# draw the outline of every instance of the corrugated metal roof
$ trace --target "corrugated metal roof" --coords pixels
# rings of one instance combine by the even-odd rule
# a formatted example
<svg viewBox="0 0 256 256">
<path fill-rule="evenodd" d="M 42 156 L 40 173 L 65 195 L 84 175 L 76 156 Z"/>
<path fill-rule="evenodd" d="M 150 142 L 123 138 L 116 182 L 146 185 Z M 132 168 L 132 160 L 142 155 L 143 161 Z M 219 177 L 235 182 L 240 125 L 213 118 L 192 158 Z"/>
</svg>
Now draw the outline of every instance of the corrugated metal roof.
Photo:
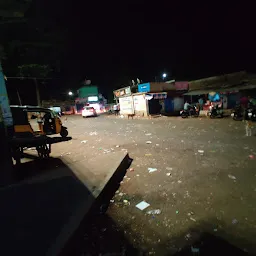
<svg viewBox="0 0 256 256">
<path fill-rule="evenodd" d="M 196 90 L 190 91 L 182 95 L 198 95 L 207 94 L 211 92 L 229 92 L 243 90 L 247 90 L 254 89 L 256 88 L 256 84 L 246 84 L 244 85 L 240 85 L 231 87 L 219 88 L 214 88 L 202 90 Z"/>
</svg>

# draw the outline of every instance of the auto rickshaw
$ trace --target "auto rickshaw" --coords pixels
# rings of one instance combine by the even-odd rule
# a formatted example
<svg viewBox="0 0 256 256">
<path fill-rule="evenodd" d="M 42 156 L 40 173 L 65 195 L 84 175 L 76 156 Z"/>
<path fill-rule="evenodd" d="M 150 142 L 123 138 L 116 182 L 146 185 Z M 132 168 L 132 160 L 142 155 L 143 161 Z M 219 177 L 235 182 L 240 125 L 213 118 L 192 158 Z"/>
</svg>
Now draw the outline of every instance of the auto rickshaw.
<svg viewBox="0 0 256 256">
<path fill-rule="evenodd" d="M 67 128 L 63 126 L 61 120 L 58 115 L 53 112 L 52 110 L 45 108 L 30 106 L 10 106 L 12 112 L 14 127 L 14 137 L 22 137 L 40 135 L 50 135 L 59 134 L 63 137 L 67 137 L 68 133 Z"/>
</svg>

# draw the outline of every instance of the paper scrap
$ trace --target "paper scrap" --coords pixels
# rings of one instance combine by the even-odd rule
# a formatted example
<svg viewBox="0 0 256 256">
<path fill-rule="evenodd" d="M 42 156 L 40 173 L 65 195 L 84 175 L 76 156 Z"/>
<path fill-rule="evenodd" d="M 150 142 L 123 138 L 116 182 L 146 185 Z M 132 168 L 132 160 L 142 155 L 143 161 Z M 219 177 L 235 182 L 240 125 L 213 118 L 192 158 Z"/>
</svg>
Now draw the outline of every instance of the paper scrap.
<svg viewBox="0 0 256 256">
<path fill-rule="evenodd" d="M 143 210 L 150 206 L 150 204 L 146 203 L 148 202 L 142 201 L 140 203 L 136 205 L 136 209 L 137 208 L 141 210 Z"/>
<path fill-rule="evenodd" d="M 151 173 L 157 171 L 157 168 L 148 168 L 149 173 Z"/>
</svg>

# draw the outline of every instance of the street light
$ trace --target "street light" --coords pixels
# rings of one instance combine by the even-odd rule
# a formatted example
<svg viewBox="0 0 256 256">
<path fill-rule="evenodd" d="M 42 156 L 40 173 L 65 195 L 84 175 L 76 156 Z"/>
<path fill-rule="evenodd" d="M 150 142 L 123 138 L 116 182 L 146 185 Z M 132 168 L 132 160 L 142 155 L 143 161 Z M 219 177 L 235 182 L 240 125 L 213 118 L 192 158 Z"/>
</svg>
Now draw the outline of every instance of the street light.
<svg viewBox="0 0 256 256">
<path fill-rule="evenodd" d="M 71 92 L 70 90 L 68 93 L 69 96 L 72 96 L 73 94 L 72 90 Z"/>
<path fill-rule="evenodd" d="M 165 73 L 162 74 L 163 79 L 165 79 L 167 76 L 167 74 Z"/>
</svg>

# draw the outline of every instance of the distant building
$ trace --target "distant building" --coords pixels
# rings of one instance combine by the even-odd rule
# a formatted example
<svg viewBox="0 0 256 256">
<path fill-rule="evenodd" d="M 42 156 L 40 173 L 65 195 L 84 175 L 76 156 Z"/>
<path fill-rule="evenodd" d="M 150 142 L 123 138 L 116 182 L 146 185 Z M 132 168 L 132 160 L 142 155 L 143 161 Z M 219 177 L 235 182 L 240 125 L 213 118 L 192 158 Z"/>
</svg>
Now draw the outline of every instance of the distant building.
<svg viewBox="0 0 256 256">
<path fill-rule="evenodd" d="M 77 91 L 78 95 L 78 98 L 75 99 L 76 109 L 77 107 L 77 111 L 79 114 L 85 105 L 89 105 L 95 108 L 98 114 L 99 113 L 104 111 L 105 105 L 107 102 L 103 95 L 99 93 L 98 87 L 94 85 L 86 85 L 82 87 Z"/>
</svg>

